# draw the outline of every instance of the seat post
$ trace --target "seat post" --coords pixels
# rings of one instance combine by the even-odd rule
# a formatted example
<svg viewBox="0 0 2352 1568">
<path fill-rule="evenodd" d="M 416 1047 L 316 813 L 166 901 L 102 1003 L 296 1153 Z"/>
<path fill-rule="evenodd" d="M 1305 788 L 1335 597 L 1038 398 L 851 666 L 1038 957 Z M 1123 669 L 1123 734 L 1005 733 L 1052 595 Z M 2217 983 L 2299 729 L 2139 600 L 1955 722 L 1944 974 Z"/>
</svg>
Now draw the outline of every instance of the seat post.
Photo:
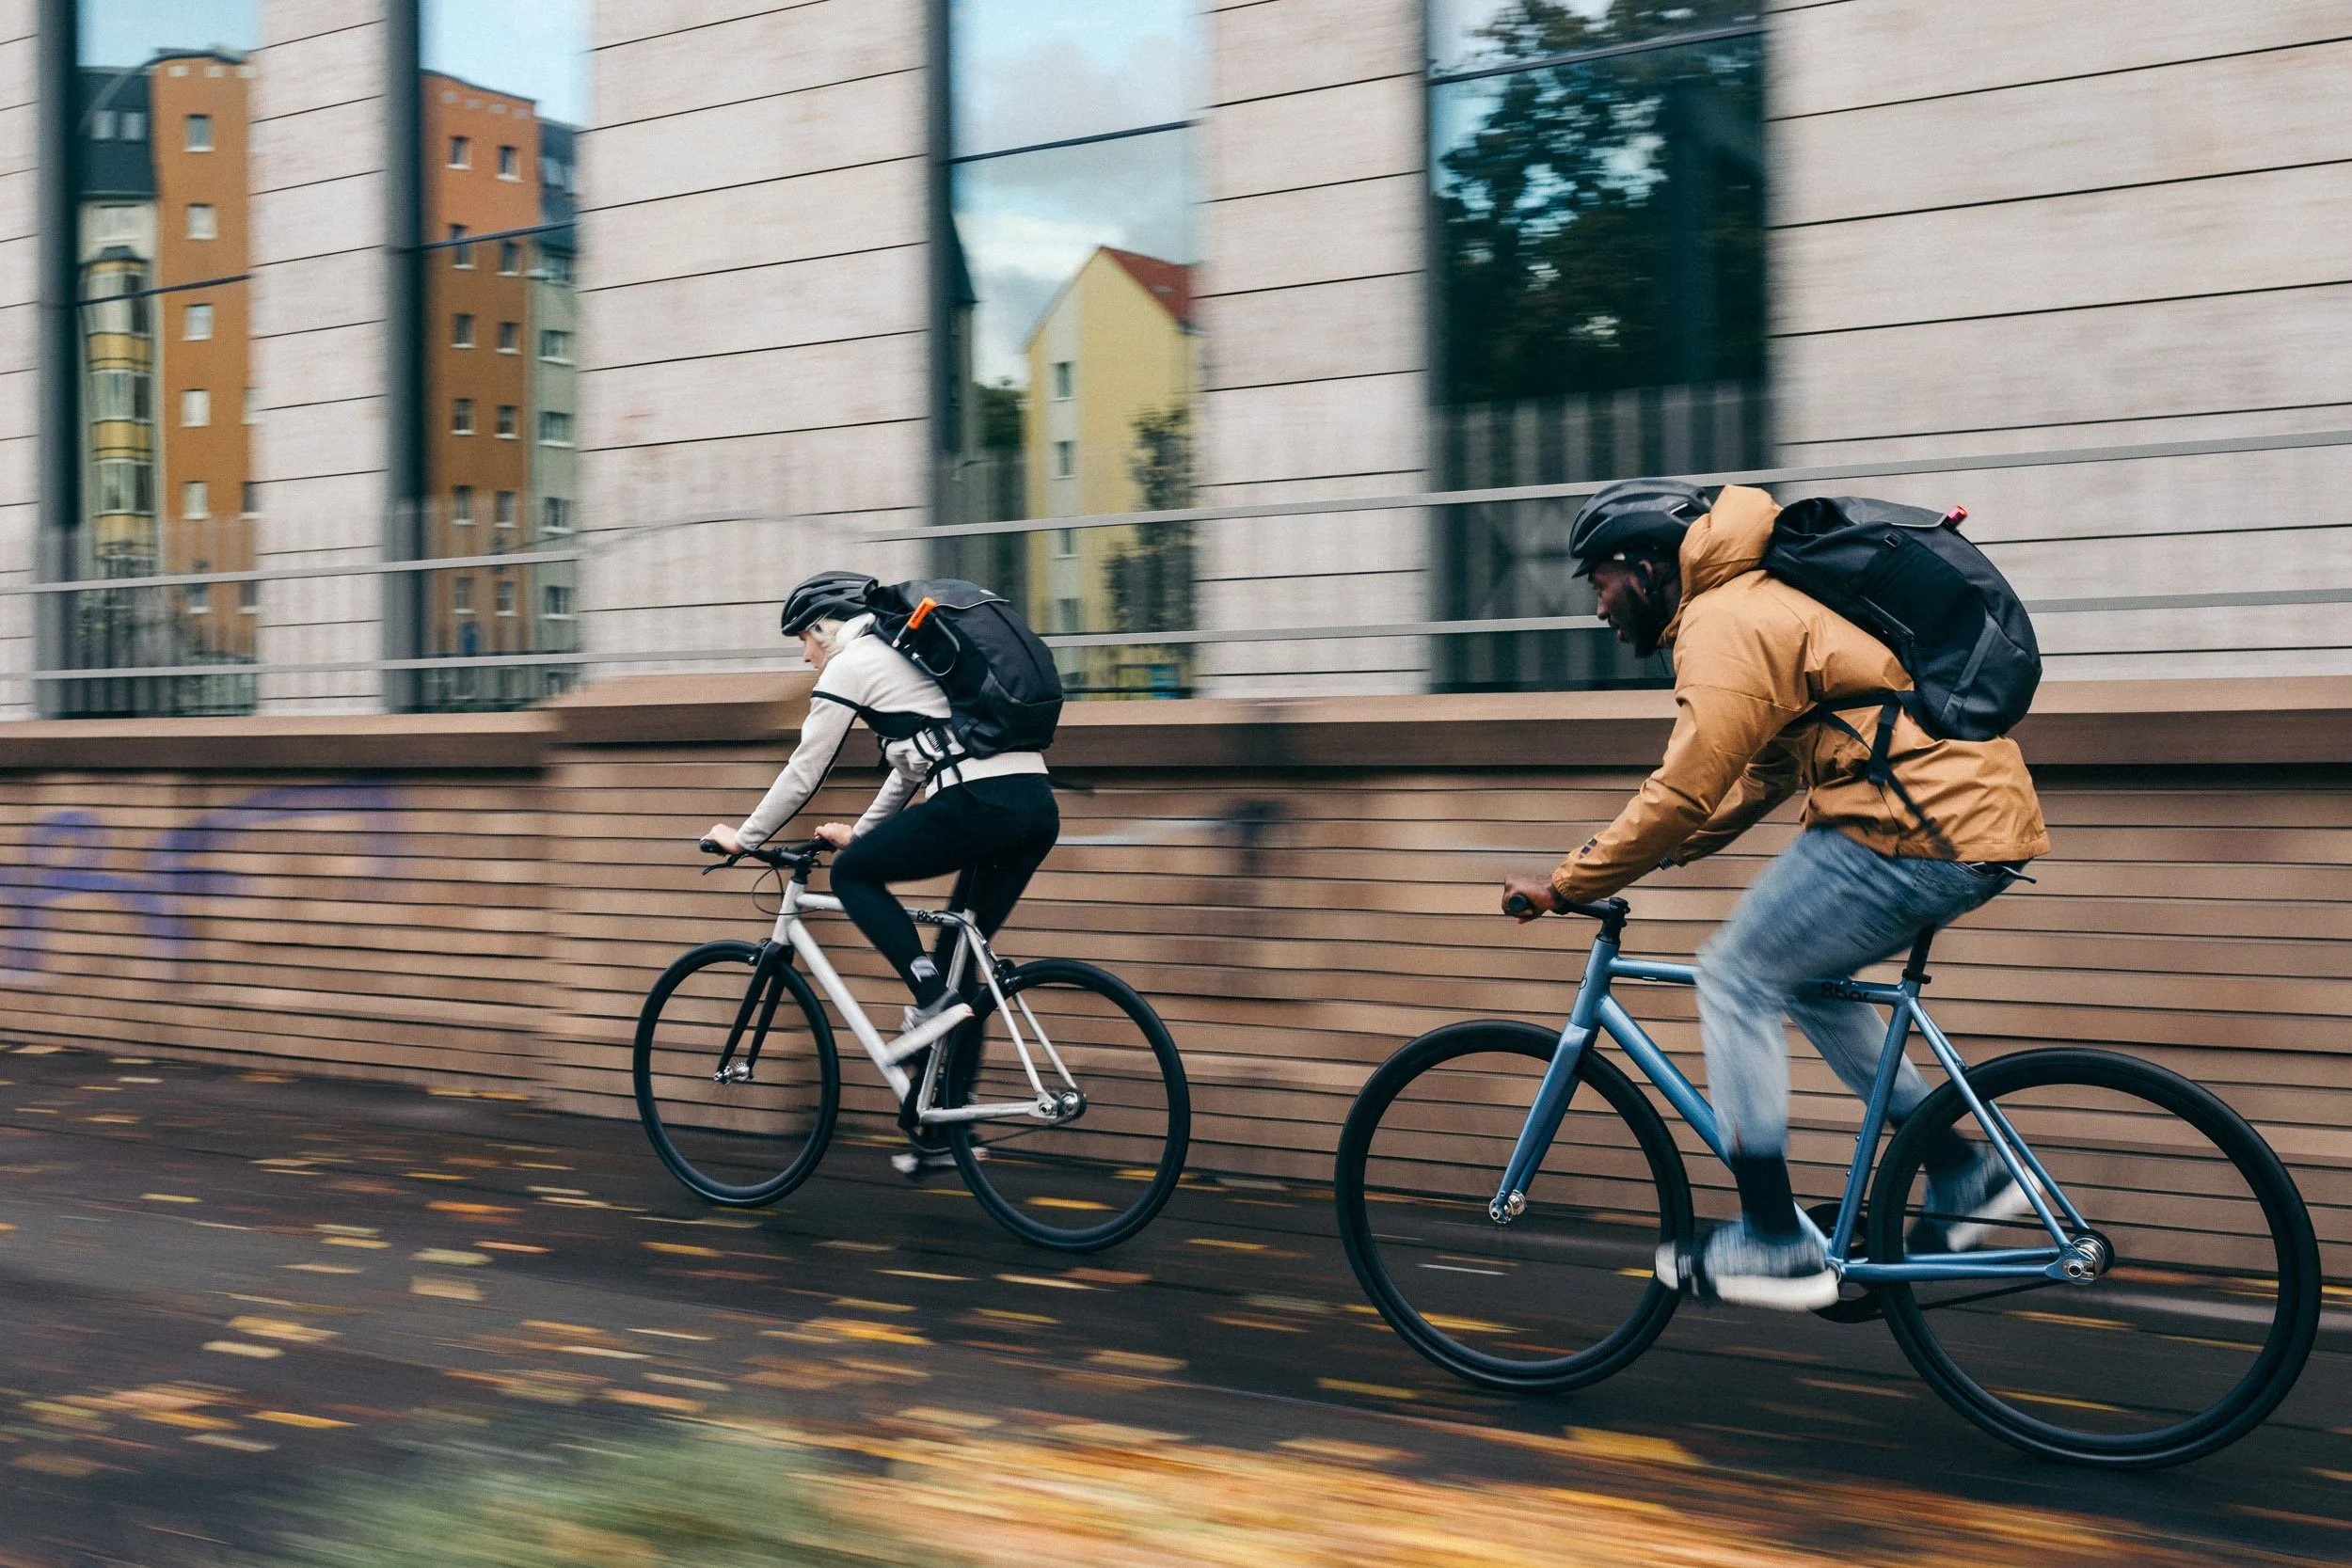
<svg viewBox="0 0 2352 1568">
<path fill-rule="evenodd" d="M 1938 928 L 1931 926 L 1921 931 L 1914 942 L 1909 958 L 1902 972 L 1902 977 L 1905 981 L 1923 986 L 1931 982 L 1927 968 L 1931 944 Z"/>
</svg>

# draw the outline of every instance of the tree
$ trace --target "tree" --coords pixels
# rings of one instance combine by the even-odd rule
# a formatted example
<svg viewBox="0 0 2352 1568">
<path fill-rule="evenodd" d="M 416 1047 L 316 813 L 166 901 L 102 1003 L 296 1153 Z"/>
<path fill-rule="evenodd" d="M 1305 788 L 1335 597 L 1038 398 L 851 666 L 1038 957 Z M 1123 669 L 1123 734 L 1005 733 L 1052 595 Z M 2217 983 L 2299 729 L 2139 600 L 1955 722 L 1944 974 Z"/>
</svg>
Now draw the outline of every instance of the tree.
<svg viewBox="0 0 2352 1568">
<path fill-rule="evenodd" d="M 1132 542 L 1116 549 L 1105 565 L 1115 631 L 1148 632 L 1191 629 L 1193 619 L 1193 528 L 1189 523 L 1143 523 L 1136 527 Z M 1140 412 L 1131 423 L 1135 443 L 1128 459 L 1129 473 L 1139 490 L 1141 511 L 1185 510 L 1195 503 L 1195 447 L 1188 403 L 1180 402 Z"/>
<path fill-rule="evenodd" d="M 1441 155 L 1438 192 L 1450 402 L 1475 403 L 1761 375 L 1763 344 L 1760 56 L 1754 38 L 1740 37 L 1521 71 L 1438 89 L 1492 99 L 1477 125 Z M 1735 0 L 1622 1 L 1596 21 L 1555 0 L 1520 0 L 1484 30 L 1502 60 L 1532 60 L 1712 28 L 1753 18 L 1754 7 Z"/>
</svg>

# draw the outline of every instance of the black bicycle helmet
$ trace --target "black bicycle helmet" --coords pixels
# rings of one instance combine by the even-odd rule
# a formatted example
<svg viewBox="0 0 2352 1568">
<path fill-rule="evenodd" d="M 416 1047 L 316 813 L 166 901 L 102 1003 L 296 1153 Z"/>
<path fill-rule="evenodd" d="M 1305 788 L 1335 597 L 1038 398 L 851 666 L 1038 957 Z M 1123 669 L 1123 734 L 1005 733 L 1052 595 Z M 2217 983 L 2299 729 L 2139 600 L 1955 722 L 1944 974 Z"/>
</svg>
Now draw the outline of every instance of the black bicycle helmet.
<svg viewBox="0 0 2352 1568">
<path fill-rule="evenodd" d="M 817 573 L 795 587 L 787 597 L 781 612 L 781 630 L 786 637 L 798 636 L 819 620 L 847 620 L 868 611 L 868 596 L 879 584 L 873 577 L 846 571 L 831 570 Z"/>
<path fill-rule="evenodd" d="M 1575 576 L 1588 576 L 1597 563 L 1632 546 L 1645 545 L 1661 547 L 1670 556 L 1678 549 L 1688 528 L 1711 510 L 1711 501 L 1702 490 L 1678 481 L 1657 479 L 1631 479 L 1613 483 L 1587 499 L 1571 524 L 1568 549 L 1578 560 Z"/>
</svg>

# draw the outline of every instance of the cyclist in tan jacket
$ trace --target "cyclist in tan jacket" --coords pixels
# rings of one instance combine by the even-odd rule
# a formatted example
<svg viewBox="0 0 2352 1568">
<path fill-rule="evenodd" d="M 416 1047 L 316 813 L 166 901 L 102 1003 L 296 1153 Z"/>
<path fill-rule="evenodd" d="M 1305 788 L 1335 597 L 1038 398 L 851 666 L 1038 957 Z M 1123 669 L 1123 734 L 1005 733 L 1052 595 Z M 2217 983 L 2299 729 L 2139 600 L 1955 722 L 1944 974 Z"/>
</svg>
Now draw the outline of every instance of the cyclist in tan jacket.
<svg viewBox="0 0 2352 1568">
<path fill-rule="evenodd" d="M 1884 1024 L 1867 1005 L 1799 996 L 1804 982 L 1850 973 L 1904 948 L 1922 929 L 1947 923 L 2002 892 L 2049 845 L 2032 782 L 2014 742 L 1938 740 L 1894 709 L 1887 783 L 1872 782 L 1869 764 L 1883 712 L 1870 699 L 1912 684 L 1894 653 L 1854 624 L 1760 568 L 1778 508 L 1763 490 L 1729 485 L 1713 499 L 1675 482 L 1642 480 L 1609 486 L 1585 503 L 1569 545 L 1597 587 L 1601 614 L 1639 654 L 1672 650 L 1677 715 L 1663 761 L 1616 819 L 1548 875 L 1513 876 L 1504 886 L 1541 912 L 1610 895 L 1661 864 L 1685 864 L 1722 847 L 1798 790 L 1806 792 L 1801 837 L 1765 870 L 1698 958 L 1698 992 L 1708 1086 L 1740 1190 L 1742 1217 L 1694 1245 L 1661 1247 L 1659 1277 L 1686 1293 L 1796 1310 L 1826 1306 L 1837 1292 L 1818 1238 L 1798 1222 L 1787 1167 L 1788 1076 L 1782 1016 L 1791 1016 L 1851 1088 L 1867 1094 L 1884 1041 Z M 2022 1211 L 2023 1197 L 1997 1157 L 1951 1132 L 1929 1159 L 1931 1211 L 1966 1217 L 1921 1245 L 1971 1246 L 1991 1220 Z M 1906 1064 L 1890 1105 L 1898 1121 L 1926 1097 L 1926 1083 Z M 1851 697 L 1864 705 L 1826 721 L 1823 706 Z"/>
</svg>

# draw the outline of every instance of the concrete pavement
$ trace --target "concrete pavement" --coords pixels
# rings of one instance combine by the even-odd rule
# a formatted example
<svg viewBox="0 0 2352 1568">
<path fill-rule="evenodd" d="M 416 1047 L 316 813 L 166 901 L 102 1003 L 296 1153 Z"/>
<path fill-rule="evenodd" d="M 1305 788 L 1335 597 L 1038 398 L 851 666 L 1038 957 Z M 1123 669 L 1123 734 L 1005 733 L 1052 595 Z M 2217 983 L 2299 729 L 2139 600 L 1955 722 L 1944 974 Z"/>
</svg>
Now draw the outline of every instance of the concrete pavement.
<svg viewBox="0 0 2352 1568">
<path fill-rule="evenodd" d="M 1364 1305 L 1334 1239 L 1327 1193 L 1193 1177 L 1149 1233 L 1116 1252 L 1077 1259 L 1029 1249 L 993 1227 L 950 1175 L 914 1188 L 886 1171 L 882 1142 L 843 1136 L 812 1183 L 770 1212 L 712 1212 L 670 1183 L 635 1129 L 466 1096 L 39 1048 L 0 1059 L 0 1564 L 253 1561 L 348 1477 L 424 1475 L 450 1453 L 563 1453 L 691 1427 L 749 1434 L 809 1455 L 848 1519 L 903 1533 L 941 1560 L 1023 1561 L 1049 1548 L 1084 1561 L 1521 1562 L 2276 1562 L 2352 1558 L 2352 1347 L 2328 1335 L 2290 1403 L 2263 1431 L 2212 1461 L 2154 1476 L 2099 1475 L 2033 1463 L 1975 1432 L 1919 1386 L 1881 1326 L 1686 1309 L 1646 1357 L 1603 1386 L 1564 1399 L 1506 1400 L 1466 1387 L 1411 1354 Z"/>
</svg>

